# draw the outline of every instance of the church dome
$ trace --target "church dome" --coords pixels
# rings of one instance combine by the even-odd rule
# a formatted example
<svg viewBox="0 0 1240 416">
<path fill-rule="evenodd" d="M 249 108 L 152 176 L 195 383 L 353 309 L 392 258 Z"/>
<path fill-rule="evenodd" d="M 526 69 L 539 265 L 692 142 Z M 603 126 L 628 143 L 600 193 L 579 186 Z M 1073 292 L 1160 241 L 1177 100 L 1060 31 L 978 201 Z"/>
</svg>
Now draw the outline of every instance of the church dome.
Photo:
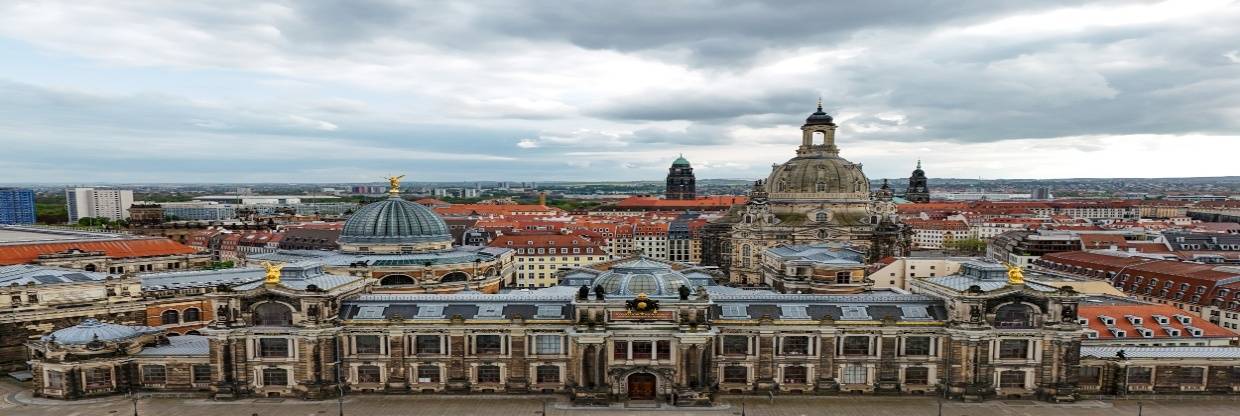
<svg viewBox="0 0 1240 416">
<path fill-rule="evenodd" d="M 158 333 L 159 329 L 143 326 L 128 326 L 101 322 L 93 318 L 86 318 L 77 325 L 55 331 L 41 339 L 45 341 L 63 345 L 83 345 L 93 342 L 111 342 L 122 341 L 138 337 L 145 334 Z"/>
<path fill-rule="evenodd" d="M 396 197 L 392 197 L 385 200 L 365 205 L 352 215 L 344 225 L 338 241 L 342 244 L 377 244 L 384 245 L 407 244 L 446 243 L 450 245 L 453 239 L 445 222 L 427 207 Z"/>
<path fill-rule="evenodd" d="M 672 166 L 682 166 L 686 167 L 690 166 L 690 165 L 689 161 L 682 156 L 684 155 L 680 155 L 673 163 Z"/>
<path fill-rule="evenodd" d="M 821 101 L 821 99 L 818 104 L 817 111 L 811 114 L 806 120 L 805 125 L 834 125 L 832 117 L 823 111 Z"/>
<path fill-rule="evenodd" d="M 693 285 L 688 277 L 672 269 L 670 265 L 644 258 L 640 258 L 616 265 L 596 278 L 594 283 L 602 287 L 607 294 L 611 295 L 632 296 L 643 293 L 651 297 L 672 296 L 678 296 L 680 287 L 685 286 L 692 289 Z"/>
<path fill-rule="evenodd" d="M 869 182 L 859 165 L 834 155 L 822 154 L 812 154 L 793 158 L 785 163 L 774 168 L 767 181 L 768 191 L 773 199 L 780 198 L 779 194 L 804 194 L 798 196 L 813 196 L 811 194 L 846 194 L 850 197 L 868 198 Z"/>
</svg>

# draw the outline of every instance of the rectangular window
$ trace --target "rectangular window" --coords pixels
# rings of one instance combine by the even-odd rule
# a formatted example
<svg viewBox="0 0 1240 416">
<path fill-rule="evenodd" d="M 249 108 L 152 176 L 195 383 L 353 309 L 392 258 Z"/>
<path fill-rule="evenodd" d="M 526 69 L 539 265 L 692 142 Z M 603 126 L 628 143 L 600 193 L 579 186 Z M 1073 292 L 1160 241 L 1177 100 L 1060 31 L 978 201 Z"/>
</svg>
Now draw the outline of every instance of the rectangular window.
<svg viewBox="0 0 1240 416">
<path fill-rule="evenodd" d="M 164 366 L 160 365 L 147 365 L 141 367 L 142 379 L 142 384 L 166 384 L 166 370 Z"/>
<path fill-rule="evenodd" d="M 381 372 L 380 367 L 371 365 L 365 365 L 357 367 L 358 383 L 381 383 L 381 378 L 380 374 Z"/>
<path fill-rule="evenodd" d="M 842 384 L 867 384 L 868 369 L 865 366 L 857 365 L 850 365 L 845 367 L 842 379 Z"/>
<path fill-rule="evenodd" d="M 807 367 L 799 366 L 784 367 L 784 383 L 791 384 L 805 384 L 807 381 Z"/>
<path fill-rule="evenodd" d="M 929 385 L 929 371 L 927 367 L 909 367 L 905 369 L 905 384 L 914 385 Z"/>
<path fill-rule="evenodd" d="M 747 355 L 749 352 L 749 337 L 737 335 L 727 335 L 723 337 L 723 355 Z"/>
<path fill-rule="evenodd" d="M 651 359 L 653 351 L 653 346 L 651 341 L 634 341 L 632 344 L 632 359 Z"/>
<path fill-rule="evenodd" d="M 1029 340 L 1024 340 L 1002 339 L 999 344 L 999 359 L 1026 359 L 1029 355 Z"/>
<path fill-rule="evenodd" d="M 485 365 L 477 367 L 477 383 L 500 383 L 500 367 L 493 365 Z"/>
<path fill-rule="evenodd" d="M 628 357 L 628 345 L 627 341 L 613 341 L 613 359 L 622 360 L 626 360 Z"/>
<path fill-rule="evenodd" d="M 1081 366 L 1079 372 L 1079 377 L 1078 382 L 1082 385 L 1098 385 L 1100 381 L 1101 371 L 1101 367 Z"/>
<path fill-rule="evenodd" d="M 417 378 L 419 383 L 436 383 L 440 382 L 440 369 L 438 366 L 424 365 L 417 367 Z"/>
<path fill-rule="evenodd" d="M 669 340 L 660 340 L 656 342 L 656 354 L 658 359 L 667 360 L 671 358 L 671 349 Z"/>
<path fill-rule="evenodd" d="M 111 368 L 90 368 L 85 371 L 85 384 L 88 389 L 111 387 L 112 381 L 112 372 Z"/>
<path fill-rule="evenodd" d="M 561 337 L 557 335 L 537 335 L 534 337 L 535 343 L 535 354 L 546 355 L 557 355 L 562 353 L 562 346 Z"/>
<path fill-rule="evenodd" d="M 500 335 L 477 335 L 475 338 L 475 354 L 503 354 L 503 337 Z"/>
<path fill-rule="evenodd" d="M 442 354 L 441 347 L 441 337 L 437 335 L 415 335 L 414 350 L 414 354 L 426 354 L 431 355 Z"/>
<path fill-rule="evenodd" d="M 905 345 L 905 355 L 912 356 L 929 356 L 931 347 L 931 337 L 908 337 L 904 339 Z"/>
<path fill-rule="evenodd" d="M 809 336 L 790 336 L 783 338 L 782 353 L 785 355 L 809 355 Z"/>
<path fill-rule="evenodd" d="M 45 386 L 50 389 L 54 389 L 58 390 L 64 388 L 64 373 L 57 371 L 47 371 L 45 378 Z"/>
<path fill-rule="evenodd" d="M 1026 373 L 1023 371 L 1003 371 L 1000 373 L 999 388 L 1025 388 L 1025 379 Z"/>
<path fill-rule="evenodd" d="M 842 354 L 848 356 L 864 356 L 870 354 L 870 338 L 865 336 L 846 336 L 843 341 Z"/>
<path fill-rule="evenodd" d="M 382 354 L 381 341 L 381 337 L 377 335 L 359 335 L 354 336 L 355 350 L 355 354 Z"/>
<path fill-rule="evenodd" d="M 263 385 L 272 386 L 283 386 L 288 385 L 288 374 L 287 370 L 280 368 L 266 368 L 262 370 L 262 381 Z"/>
<path fill-rule="evenodd" d="M 560 383 L 560 367 L 552 365 L 541 365 L 536 368 L 536 383 Z"/>
<path fill-rule="evenodd" d="M 1204 383 L 1204 368 L 1200 367 L 1180 367 L 1177 371 L 1177 379 L 1178 383 L 1191 385 Z"/>
<path fill-rule="evenodd" d="M 192 382 L 197 384 L 211 383 L 211 366 L 207 364 L 192 365 Z"/>
<path fill-rule="evenodd" d="M 723 381 L 726 383 L 747 383 L 747 368 L 742 366 L 725 366 L 723 372 Z"/>
<path fill-rule="evenodd" d="M 261 338 L 259 341 L 259 357 L 266 358 L 286 358 L 290 356 L 289 351 L 289 340 L 285 338 Z"/>
</svg>

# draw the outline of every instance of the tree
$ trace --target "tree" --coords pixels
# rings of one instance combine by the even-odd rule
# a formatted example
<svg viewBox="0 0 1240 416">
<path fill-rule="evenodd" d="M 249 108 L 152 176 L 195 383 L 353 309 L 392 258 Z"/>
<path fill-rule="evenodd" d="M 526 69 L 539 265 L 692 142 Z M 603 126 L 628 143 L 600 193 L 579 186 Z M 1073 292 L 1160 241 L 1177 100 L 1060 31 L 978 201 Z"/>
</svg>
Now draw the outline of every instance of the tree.
<svg viewBox="0 0 1240 416">
<path fill-rule="evenodd" d="M 944 248 L 967 254 L 981 254 L 985 252 L 987 245 L 986 241 L 974 238 L 964 238 L 960 239 L 954 239 L 944 242 Z"/>
</svg>

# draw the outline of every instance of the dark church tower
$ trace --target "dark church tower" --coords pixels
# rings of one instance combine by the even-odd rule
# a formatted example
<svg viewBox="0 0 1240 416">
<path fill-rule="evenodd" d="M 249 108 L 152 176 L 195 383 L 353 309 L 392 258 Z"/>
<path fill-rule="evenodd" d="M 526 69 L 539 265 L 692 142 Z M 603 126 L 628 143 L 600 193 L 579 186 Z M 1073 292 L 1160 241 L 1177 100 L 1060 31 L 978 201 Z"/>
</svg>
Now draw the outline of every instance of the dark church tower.
<svg viewBox="0 0 1240 416">
<path fill-rule="evenodd" d="M 918 160 L 916 168 L 911 175 L 905 197 L 908 201 L 916 203 L 922 203 L 929 202 L 930 198 L 926 175 L 922 169 L 920 160 Z"/>
<path fill-rule="evenodd" d="M 666 185 L 665 198 L 669 200 L 693 200 L 696 198 L 695 183 L 695 177 L 689 162 L 682 155 L 675 160 L 669 169 L 669 172 L 666 179 Z"/>
</svg>

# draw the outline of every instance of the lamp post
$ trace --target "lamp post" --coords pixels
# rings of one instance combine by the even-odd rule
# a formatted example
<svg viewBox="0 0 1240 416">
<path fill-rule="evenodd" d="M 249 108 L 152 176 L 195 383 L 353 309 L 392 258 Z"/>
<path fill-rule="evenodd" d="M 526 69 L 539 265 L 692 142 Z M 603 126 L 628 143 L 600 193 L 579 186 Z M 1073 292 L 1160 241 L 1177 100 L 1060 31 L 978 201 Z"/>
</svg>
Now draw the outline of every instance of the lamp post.
<svg viewBox="0 0 1240 416">
<path fill-rule="evenodd" d="M 133 410 L 133 416 L 139 416 L 138 409 L 138 402 L 136 394 L 134 393 L 132 389 L 130 391 L 130 396 L 132 404 Z"/>
<path fill-rule="evenodd" d="M 1140 401 L 1138 401 L 1138 416 L 1142 416 L 1143 410 L 1143 403 Z"/>
<path fill-rule="evenodd" d="M 943 402 L 941 398 L 938 401 L 938 416 L 942 416 L 943 414 Z"/>
</svg>

